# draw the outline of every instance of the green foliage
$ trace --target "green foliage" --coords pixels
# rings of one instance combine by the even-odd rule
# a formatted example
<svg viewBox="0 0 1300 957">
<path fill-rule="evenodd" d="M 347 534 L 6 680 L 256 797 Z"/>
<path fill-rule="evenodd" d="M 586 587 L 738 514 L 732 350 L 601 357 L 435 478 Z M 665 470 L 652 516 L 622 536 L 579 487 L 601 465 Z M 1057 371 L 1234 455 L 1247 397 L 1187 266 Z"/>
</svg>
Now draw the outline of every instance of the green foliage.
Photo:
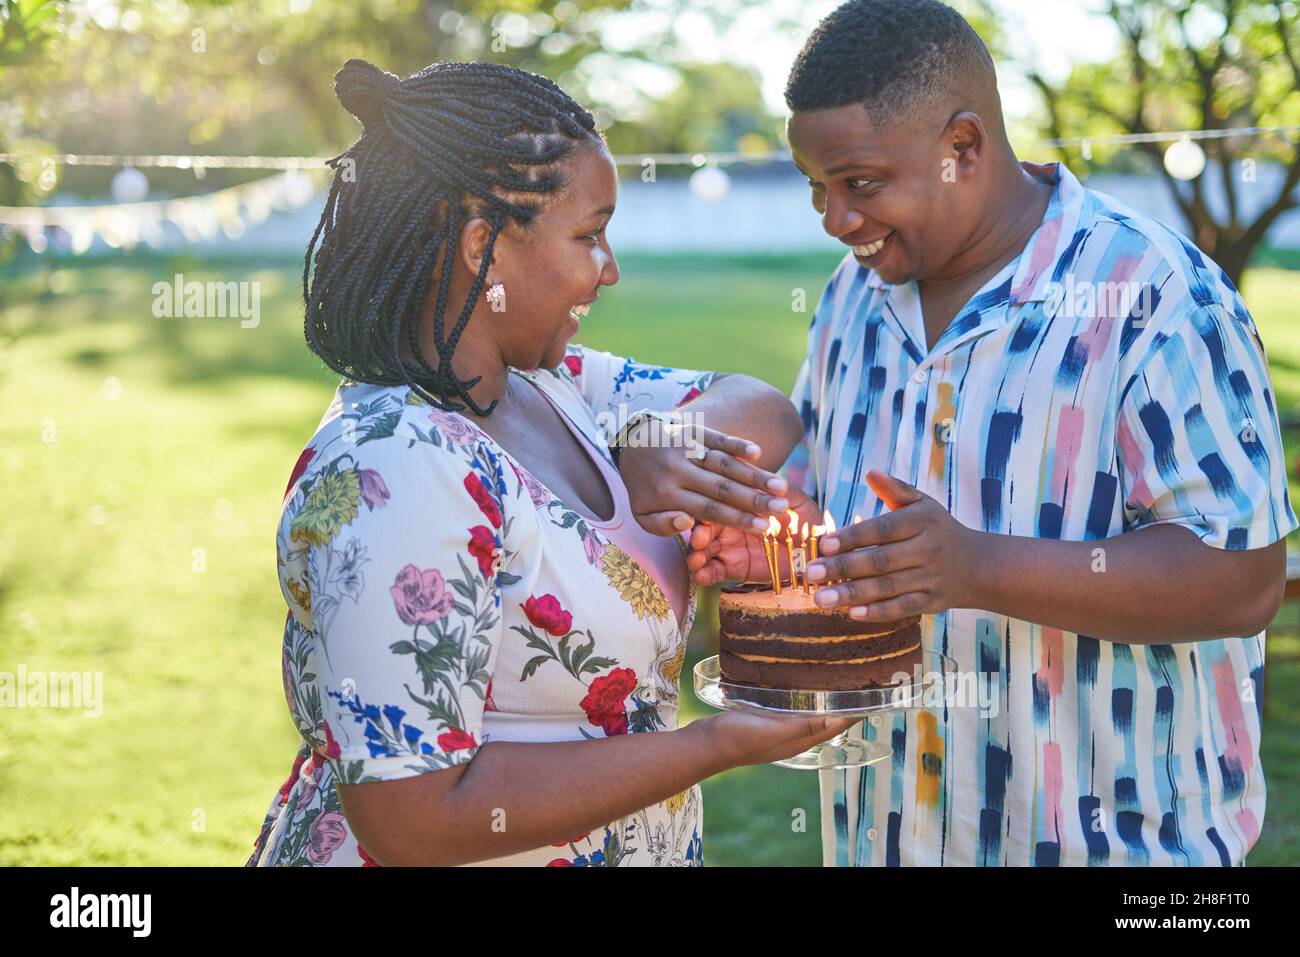
<svg viewBox="0 0 1300 957">
<path fill-rule="evenodd" d="M 53 709 L 8 709 L 0 725 L 0 864 L 240 864 L 246 859 L 268 803 L 287 774 L 300 740 L 285 707 L 279 662 L 285 607 L 276 581 L 274 540 L 286 479 L 337 381 L 302 345 L 297 263 L 133 256 L 13 270 L 7 323 L 11 338 L 0 352 L 0 401 L 11 412 L 0 421 L 0 492 L 8 506 L 0 533 L 0 670 L 103 671 L 104 711 L 99 719 Z M 586 344 L 645 359 L 703 368 L 752 373 L 789 388 L 804 348 L 808 315 L 790 312 L 790 289 L 806 288 L 811 302 L 838 258 L 834 253 L 794 257 L 622 256 L 623 280 L 604 294 L 583 329 Z M 821 859 L 816 775 L 763 766 L 733 770 L 705 781 L 705 860 L 712 865 L 817 865 Z M 1295 864 L 1300 850 L 1300 638 L 1270 637 L 1262 761 L 1270 787 L 1268 811 L 1252 864 Z M 1281 410 L 1300 404 L 1300 328 L 1292 320 L 1300 275 L 1262 266 L 1253 271 L 1244 293 L 1261 327 Z M 229 320 L 155 319 L 151 312 L 151 283 L 180 271 L 197 280 L 261 281 L 262 324 L 247 331 Z M 716 610 L 706 594 L 683 675 L 682 721 L 710 713 L 690 692 L 692 662 L 716 649 Z M 101 388 L 109 376 L 121 381 L 119 398 Z M 1290 455 L 1300 452 L 1300 432 L 1287 433 Z M 795 830 L 792 811 L 806 811 L 806 830 Z M 421 702 L 455 717 L 433 694 Z M 206 571 L 195 571 L 195 549 L 203 549 Z M 1278 616 L 1294 628 L 1295 609 Z"/>
</svg>

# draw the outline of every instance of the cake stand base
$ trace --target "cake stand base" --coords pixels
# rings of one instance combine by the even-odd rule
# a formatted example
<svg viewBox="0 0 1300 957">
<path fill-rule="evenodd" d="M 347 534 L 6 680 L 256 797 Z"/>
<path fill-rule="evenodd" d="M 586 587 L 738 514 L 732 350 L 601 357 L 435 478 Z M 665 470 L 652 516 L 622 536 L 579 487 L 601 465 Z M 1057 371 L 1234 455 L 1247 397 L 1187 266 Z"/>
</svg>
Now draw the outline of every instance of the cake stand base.
<svg viewBox="0 0 1300 957">
<path fill-rule="evenodd" d="M 845 733 L 815 745 L 806 751 L 787 759 L 771 762 L 777 766 L 799 770 L 812 770 L 816 771 L 862 767 L 884 760 L 892 756 L 893 748 L 881 742 L 849 739 Z"/>
<path fill-rule="evenodd" d="M 694 670 L 694 688 L 699 701 L 718 709 L 805 716 L 809 715 L 862 718 L 880 713 L 906 711 L 946 705 L 954 699 L 956 662 L 944 654 L 922 649 L 920 666 L 909 676 L 901 675 L 898 684 L 867 689 L 830 691 L 764 688 L 729 682 L 722 677 L 719 658 L 713 655 L 698 662 Z M 878 740 L 851 739 L 846 731 L 790 758 L 771 763 L 786 768 L 815 771 L 863 767 L 889 758 L 894 753 L 889 744 Z"/>
</svg>

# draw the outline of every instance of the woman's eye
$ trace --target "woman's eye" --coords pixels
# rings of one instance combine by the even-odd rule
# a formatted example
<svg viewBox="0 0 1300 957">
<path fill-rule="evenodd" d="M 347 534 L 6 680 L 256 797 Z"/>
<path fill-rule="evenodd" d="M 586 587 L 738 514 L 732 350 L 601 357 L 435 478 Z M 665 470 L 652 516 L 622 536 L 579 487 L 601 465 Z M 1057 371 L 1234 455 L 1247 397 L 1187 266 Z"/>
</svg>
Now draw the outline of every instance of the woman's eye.
<svg viewBox="0 0 1300 957">
<path fill-rule="evenodd" d="M 854 178 L 847 181 L 851 189 L 857 189 L 864 188 L 869 185 L 874 185 L 875 181 L 867 178 Z"/>
<path fill-rule="evenodd" d="M 592 233 L 586 234 L 583 238 L 589 240 L 594 243 L 599 243 L 604 230 L 604 226 Z"/>
<path fill-rule="evenodd" d="M 808 184 L 813 191 L 816 191 L 823 188 L 821 184 L 809 179 Z"/>
</svg>

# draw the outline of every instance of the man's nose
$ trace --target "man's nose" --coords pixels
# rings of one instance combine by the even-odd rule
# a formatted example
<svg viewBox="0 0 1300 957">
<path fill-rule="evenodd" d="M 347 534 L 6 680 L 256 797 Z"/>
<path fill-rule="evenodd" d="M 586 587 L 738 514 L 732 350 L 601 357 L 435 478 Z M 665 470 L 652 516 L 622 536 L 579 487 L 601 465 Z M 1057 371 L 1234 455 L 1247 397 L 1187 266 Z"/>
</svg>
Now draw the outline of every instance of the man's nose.
<svg viewBox="0 0 1300 957">
<path fill-rule="evenodd" d="M 839 239 L 856 231 L 865 223 L 865 217 L 842 202 L 828 198 L 826 208 L 822 218 L 824 231 L 834 238 Z"/>
</svg>

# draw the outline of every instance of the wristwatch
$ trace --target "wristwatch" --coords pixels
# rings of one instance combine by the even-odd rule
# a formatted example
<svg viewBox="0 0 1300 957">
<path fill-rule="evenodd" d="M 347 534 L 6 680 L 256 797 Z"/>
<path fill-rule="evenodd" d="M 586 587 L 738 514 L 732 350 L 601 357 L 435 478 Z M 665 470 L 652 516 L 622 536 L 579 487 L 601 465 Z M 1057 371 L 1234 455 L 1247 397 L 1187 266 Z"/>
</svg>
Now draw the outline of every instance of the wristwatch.
<svg viewBox="0 0 1300 957">
<path fill-rule="evenodd" d="M 619 467 L 621 451 L 627 444 L 628 439 L 633 430 L 647 420 L 655 420 L 667 424 L 676 424 L 679 420 L 671 414 L 651 409 L 642 409 L 631 415 L 609 445 L 611 456 L 616 467 Z"/>
</svg>

